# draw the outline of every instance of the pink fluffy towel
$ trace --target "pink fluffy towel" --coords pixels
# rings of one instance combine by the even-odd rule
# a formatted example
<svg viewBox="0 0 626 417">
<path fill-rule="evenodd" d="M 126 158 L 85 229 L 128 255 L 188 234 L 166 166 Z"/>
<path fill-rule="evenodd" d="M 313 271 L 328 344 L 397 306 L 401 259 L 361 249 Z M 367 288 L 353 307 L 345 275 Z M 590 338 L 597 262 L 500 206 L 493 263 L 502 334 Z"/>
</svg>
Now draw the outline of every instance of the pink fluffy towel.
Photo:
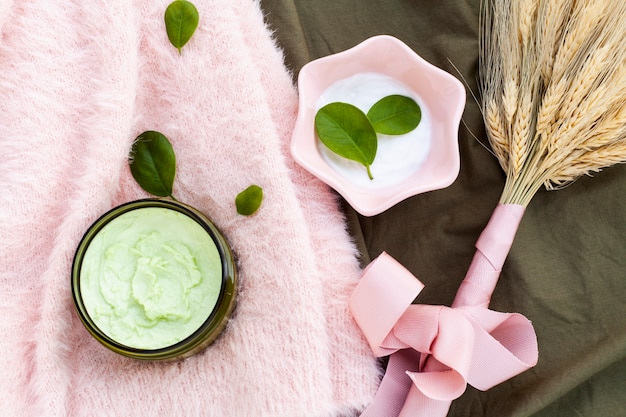
<svg viewBox="0 0 626 417">
<path fill-rule="evenodd" d="M 93 1 L 3 0 L 0 4 L 0 253 L 0 415 L 12 417 L 121 416 L 311 417 L 347 415 L 366 406 L 376 391 L 380 370 L 347 309 L 347 299 L 360 275 L 355 249 L 349 238 L 333 192 L 293 164 L 287 151 L 297 109 L 297 94 L 256 0 L 194 0 L 200 14 L 200 26 L 180 55 L 167 39 L 163 16 L 169 0 L 99 0 Z M 240 290 L 236 312 L 219 340 L 204 352 L 178 363 L 146 362 L 123 357 L 101 346 L 82 326 L 71 302 L 70 270 L 74 252 L 85 230 L 105 211 L 124 202 L 147 197 L 131 177 L 127 160 L 132 141 L 144 130 L 159 130 L 171 140 L 178 159 L 173 195 L 207 214 L 228 238 L 239 262 Z M 259 184 L 265 191 L 263 206 L 253 217 L 237 215 L 234 196 L 250 184 Z"/>
</svg>

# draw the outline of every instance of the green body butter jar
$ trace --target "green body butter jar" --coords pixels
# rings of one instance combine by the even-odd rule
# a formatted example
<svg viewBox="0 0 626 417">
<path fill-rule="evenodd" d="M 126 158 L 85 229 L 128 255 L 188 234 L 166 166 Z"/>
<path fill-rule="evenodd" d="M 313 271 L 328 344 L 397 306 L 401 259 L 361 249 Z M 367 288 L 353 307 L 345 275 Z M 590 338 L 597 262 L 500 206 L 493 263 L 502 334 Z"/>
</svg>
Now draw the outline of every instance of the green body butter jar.
<svg viewBox="0 0 626 417">
<path fill-rule="evenodd" d="M 104 214 L 88 229 L 78 246 L 71 271 L 71 283 L 73 299 L 79 318 L 91 335 L 109 349 L 127 357 L 146 360 L 177 360 L 193 355 L 211 344 L 223 330 L 234 308 L 237 288 L 237 276 L 234 258 L 225 238 L 210 220 L 194 208 L 178 202 L 162 199 L 146 199 L 123 204 Z"/>
</svg>

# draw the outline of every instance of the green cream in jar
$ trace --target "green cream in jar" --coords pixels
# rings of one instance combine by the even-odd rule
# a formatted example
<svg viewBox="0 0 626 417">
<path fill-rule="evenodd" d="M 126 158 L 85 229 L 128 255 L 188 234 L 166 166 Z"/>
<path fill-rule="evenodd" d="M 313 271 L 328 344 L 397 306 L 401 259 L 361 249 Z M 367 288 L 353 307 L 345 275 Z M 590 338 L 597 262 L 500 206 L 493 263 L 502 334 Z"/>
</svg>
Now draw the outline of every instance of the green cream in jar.
<svg viewBox="0 0 626 417">
<path fill-rule="evenodd" d="M 218 230 L 203 216 L 192 208 L 176 202 L 154 199 L 129 203 L 107 213 L 90 228 L 78 249 L 73 268 L 73 293 L 81 319 L 91 333 L 101 342 L 119 353 L 143 359 L 168 359 L 188 356 L 213 341 L 222 329 L 233 307 L 235 292 L 235 270 L 231 252 Z"/>
</svg>

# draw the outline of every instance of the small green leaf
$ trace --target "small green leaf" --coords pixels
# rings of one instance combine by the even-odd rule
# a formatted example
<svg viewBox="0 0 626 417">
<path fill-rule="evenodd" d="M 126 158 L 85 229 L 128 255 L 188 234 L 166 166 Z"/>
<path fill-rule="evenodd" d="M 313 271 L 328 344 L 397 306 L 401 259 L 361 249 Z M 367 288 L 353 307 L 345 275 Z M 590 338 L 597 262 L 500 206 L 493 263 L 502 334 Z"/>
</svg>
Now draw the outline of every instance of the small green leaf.
<svg viewBox="0 0 626 417">
<path fill-rule="evenodd" d="M 181 48 L 187 43 L 194 33 L 198 25 L 199 19 L 199 14 L 196 8 L 191 2 L 184 0 L 176 0 L 167 7 L 164 17 L 167 34 L 170 41 L 178 50 L 179 54 L 181 53 Z"/>
<path fill-rule="evenodd" d="M 146 131 L 137 137 L 132 146 L 129 161 L 130 169 L 133 176 L 139 185 L 147 192 L 157 196 L 166 197 L 172 197 L 172 190 L 176 166 L 176 158 L 171 144 L 167 138 L 159 132 L 153 131 Z"/>
<path fill-rule="evenodd" d="M 254 214 L 258 210 L 261 205 L 263 198 L 263 192 L 262 188 L 257 185 L 251 185 L 237 195 L 235 201 L 238 214 L 244 215 L 248 216 Z"/>
<path fill-rule="evenodd" d="M 399 135 L 407 133 L 415 129 L 421 121 L 421 110 L 418 104 L 414 100 L 409 97 L 398 95 L 391 95 L 383 98 L 373 105 L 368 112 L 367 115 L 376 132 L 391 135 Z"/>
<path fill-rule="evenodd" d="M 377 150 L 377 138 L 375 130 L 365 114 L 358 108 L 348 103 L 334 102 L 322 107 L 315 116 L 315 128 L 321 142 L 332 151 L 343 157 L 360 163 L 366 167 L 369 178 L 373 179 L 370 167 L 375 158 Z"/>
</svg>

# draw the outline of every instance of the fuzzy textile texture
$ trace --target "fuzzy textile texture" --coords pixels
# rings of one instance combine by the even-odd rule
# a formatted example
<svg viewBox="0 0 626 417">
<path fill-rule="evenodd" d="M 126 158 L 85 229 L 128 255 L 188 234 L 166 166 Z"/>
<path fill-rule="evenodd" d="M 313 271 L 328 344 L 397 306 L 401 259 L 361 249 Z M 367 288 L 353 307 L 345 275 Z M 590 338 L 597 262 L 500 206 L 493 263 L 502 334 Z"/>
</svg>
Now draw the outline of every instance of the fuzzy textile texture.
<svg viewBox="0 0 626 417">
<path fill-rule="evenodd" d="M 356 250 L 348 235 L 335 195 L 325 186 L 298 168 L 288 156 L 287 148 L 297 109 L 297 97 L 291 78 L 265 24 L 258 4 L 251 0 L 195 0 L 201 19 L 197 32 L 179 55 L 166 38 L 163 16 L 168 0 L 122 0 L 90 1 L 4 0 L 0 5 L 0 182 L 2 186 L 0 213 L 0 400 L 2 416 L 290 416 L 340 416 L 364 408 L 375 392 L 381 372 L 347 309 L 347 299 L 360 274 Z M 238 259 L 240 290 L 236 312 L 223 335 L 208 350 L 179 363 L 150 363 L 129 359 L 108 351 L 90 336 L 79 321 L 72 304 L 69 276 L 73 254 L 84 232 L 102 213 L 121 203 L 147 197 L 131 177 L 126 160 L 134 137 L 146 130 L 160 130 L 171 140 L 178 158 L 174 196 L 208 214 L 227 237 Z M 265 200 L 259 212 L 250 218 L 238 215 L 233 204 L 236 194 L 254 182 L 264 188 Z"/>
</svg>

